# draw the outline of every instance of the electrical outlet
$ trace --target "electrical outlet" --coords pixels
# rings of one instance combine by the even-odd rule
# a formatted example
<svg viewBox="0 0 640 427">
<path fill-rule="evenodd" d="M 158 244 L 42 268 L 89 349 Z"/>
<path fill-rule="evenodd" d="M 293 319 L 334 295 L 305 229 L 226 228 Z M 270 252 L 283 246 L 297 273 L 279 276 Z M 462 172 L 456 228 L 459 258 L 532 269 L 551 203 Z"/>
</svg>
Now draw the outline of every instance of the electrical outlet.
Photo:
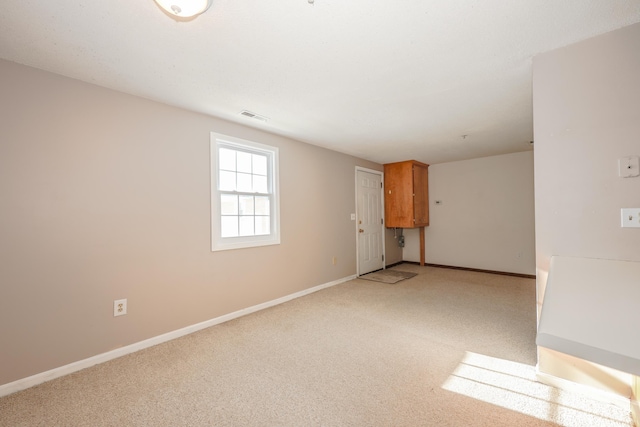
<svg viewBox="0 0 640 427">
<path fill-rule="evenodd" d="M 640 208 L 621 208 L 621 227 L 625 228 L 629 227 L 634 228 L 640 228 Z"/>
<path fill-rule="evenodd" d="M 628 157 L 619 159 L 619 176 L 623 178 L 627 178 L 636 177 L 640 176 L 640 157 L 635 156 Z"/>
<path fill-rule="evenodd" d="M 114 317 L 125 315 L 127 314 L 127 299 L 121 299 L 117 300 L 114 300 Z"/>
<path fill-rule="evenodd" d="M 335 255 L 332 259 L 332 264 L 335 265 L 337 264 L 337 258 Z"/>
</svg>

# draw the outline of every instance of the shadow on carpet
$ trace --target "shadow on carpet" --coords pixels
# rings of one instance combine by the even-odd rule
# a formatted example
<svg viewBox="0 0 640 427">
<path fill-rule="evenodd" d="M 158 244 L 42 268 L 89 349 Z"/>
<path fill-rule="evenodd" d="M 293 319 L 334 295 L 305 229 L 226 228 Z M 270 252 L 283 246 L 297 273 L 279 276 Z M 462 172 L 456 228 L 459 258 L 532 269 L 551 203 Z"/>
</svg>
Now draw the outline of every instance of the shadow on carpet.
<svg viewBox="0 0 640 427">
<path fill-rule="evenodd" d="M 406 279 L 411 278 L 417 275 L 417 273 L 407 272 L 395 270 L 381 270 L 374 272 L 370 273 L 357 277 L 361 279 L 390 284 L 394 284 Z"/>
</svg>

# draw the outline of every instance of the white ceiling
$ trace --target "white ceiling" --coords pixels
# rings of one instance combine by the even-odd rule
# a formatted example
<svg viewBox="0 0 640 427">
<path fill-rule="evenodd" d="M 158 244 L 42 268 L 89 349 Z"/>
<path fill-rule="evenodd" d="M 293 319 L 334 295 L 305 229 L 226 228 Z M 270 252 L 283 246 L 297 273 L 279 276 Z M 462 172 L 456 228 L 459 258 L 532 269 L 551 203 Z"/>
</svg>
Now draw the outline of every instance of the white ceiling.
<svg viewBox="0 0 640 427">
<path fill-rule="evenodd" d="M 535 55 L 640 21 L 640 0 L 341 0 L 274 0 L 214 0 L 210 10 L 190 22 L 177 22 L 160 10 L 153 0 L 23 0 L 4 3 L 0 17 L 0 57 L 99 85 L 255 127 L 381 163 L 414 159 L 430 164 L 528 150 L 532 139 L 531 62 Z M 266 123 L 238 115 L 244 109 L 270 118 Z"/>
</svg>

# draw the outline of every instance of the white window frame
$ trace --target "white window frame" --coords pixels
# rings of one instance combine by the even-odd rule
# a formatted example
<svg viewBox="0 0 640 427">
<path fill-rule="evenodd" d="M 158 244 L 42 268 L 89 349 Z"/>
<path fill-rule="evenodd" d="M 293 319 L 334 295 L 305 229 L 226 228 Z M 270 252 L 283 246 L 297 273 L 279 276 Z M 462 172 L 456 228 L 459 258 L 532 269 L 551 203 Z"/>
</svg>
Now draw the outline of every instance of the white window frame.
<svg viewBox="0 0 640 427">
<path fill-rule="evenodd" d="M 272 245 L 280 244 L 279 161 L 279 148 L 263 144 L 213 132 L 211 132 L 210 145 L 211 197 L 211 251 L 218 251 Z M 270 235 L 259 235 L 235 237 L 221 237 L 221 194 L 229 194 L 220 190 L 218 185 L 219 173 L 218 151 L 221 146 L 242 151 L 246 151 L 266 155 L 268 159 L 269 176 L 270 218 Z"/>
</svg>

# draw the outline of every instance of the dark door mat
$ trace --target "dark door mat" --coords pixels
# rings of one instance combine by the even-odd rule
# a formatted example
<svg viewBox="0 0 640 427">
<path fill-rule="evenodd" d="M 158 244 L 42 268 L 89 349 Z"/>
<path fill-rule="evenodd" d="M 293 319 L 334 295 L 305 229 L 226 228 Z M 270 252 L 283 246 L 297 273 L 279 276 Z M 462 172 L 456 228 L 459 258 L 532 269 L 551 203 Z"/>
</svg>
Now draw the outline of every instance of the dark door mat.
<svg viewBox="0 0 640 427">
<path fill-rule="evenodd" d="M 361 279 L 379 282 L 390 284 L 394 284 L 398 282 L 406 279 L 411 278 L 417 275 L 417 273 L 407 272 L 395 270 L 382 270 L 370 273 L 358 277 Z"/>
</svg>

